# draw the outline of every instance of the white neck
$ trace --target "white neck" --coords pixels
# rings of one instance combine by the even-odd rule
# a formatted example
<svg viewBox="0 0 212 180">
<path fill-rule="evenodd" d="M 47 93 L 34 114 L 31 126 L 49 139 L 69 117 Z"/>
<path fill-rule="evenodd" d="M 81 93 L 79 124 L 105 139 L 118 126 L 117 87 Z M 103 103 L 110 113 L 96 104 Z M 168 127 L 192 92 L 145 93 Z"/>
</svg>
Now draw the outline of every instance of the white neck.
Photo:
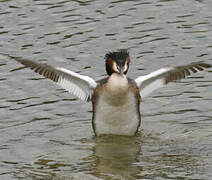
<svg viewBox="0 0 212 180">
<path fill-rule="evenodd" d="M 125 75 L 121 74 L 123 75 L 117 73 L 113 73 L 109 78 L 109 79 L 106 85 L 106 91 L 112 95 L 125 94 L 128 90 L 128 81 Z"/>
</svg>

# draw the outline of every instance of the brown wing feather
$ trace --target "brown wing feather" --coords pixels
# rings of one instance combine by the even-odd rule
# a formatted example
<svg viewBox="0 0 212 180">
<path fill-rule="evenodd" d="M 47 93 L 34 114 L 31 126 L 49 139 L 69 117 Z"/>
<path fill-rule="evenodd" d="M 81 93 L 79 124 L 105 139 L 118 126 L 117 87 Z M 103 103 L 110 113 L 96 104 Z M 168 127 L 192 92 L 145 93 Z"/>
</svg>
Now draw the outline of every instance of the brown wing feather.
<svg viewBox="0 0 212 180">
<path fill-rule="evenodd" d="M 148 96 L 149 94 L 157 89 L 162 87 L 170 82 L 178 80 L 184 78 L 192 73 L 196 73 L 196 72 L 204 70 L 205 68 L 209 68 L 212 67 L 212 65 L 202 62 L 196 62 L 187 65 L 174 67 L 168 67 L 162 68 L 149 74 L 145 76 L 141 76 L 135 79 L 135 81 L 137 85 L 140 90 L 141 97 L 144 98 Z"/>
<path fill-rule="evenodd" d="M 29 68 L 33 70 L 37 73 L 39 73 L 39 74 L 44 76 L 45 77 L 50 79 L 57 83 L 59 78 L 59 75 L 57 71 L 54 71 L 54 67 L 46 64 L 42 64 L 42 65 L 38 63 L 33 62 L 33 61 L 21 59 L 15 59 L 19 62 L 24 65 L 24 66 Z"/>
<path fill-rule="evenodd" d="M 56 67 L 46 64 L 37 63 L 30 60 L 27 60 L 15 58 L 15 60 L 27 67 L 42 75 L 47 78 L 52 80 L 65 89 L 77 97 L 85 101 L 90 101 L 93 91 L 97 85 L 95 81 L 91 78 L 87 76 L 84 76 L 66 69 L 64 68 Z"/>
<path fill-rule="evenodd" d="M 208 68 L 212 67 L 212 65 L 206 63 L 200 62 L 195 62 L 197 63 L 192 63 L 188 65 L 184 66 L 178 66 L 173 69 L 174 70 L 169 71 L 165 77 L 165 82 L 166 84 L 172 81 L 174 81 L 184 78 L 192 73 L 196 73 L 196 72 L 204 70 L 204 68 Z"/>
</svg>

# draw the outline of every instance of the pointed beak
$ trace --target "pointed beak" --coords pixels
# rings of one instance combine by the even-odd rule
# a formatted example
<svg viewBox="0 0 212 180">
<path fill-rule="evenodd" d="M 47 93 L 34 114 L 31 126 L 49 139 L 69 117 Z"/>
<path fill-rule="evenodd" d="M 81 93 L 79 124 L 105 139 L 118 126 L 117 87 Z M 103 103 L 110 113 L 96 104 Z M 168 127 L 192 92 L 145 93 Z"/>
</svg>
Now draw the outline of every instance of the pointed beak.
<svg viewBox="0 0 212 180">
<path fill-rule="evenodd" d="M 125 73 L 124 72 L 124 66 L 121 66 L 123 67 L 118 66 L 118 70 L 120 73 L 121 74 Z"/>
</svg>

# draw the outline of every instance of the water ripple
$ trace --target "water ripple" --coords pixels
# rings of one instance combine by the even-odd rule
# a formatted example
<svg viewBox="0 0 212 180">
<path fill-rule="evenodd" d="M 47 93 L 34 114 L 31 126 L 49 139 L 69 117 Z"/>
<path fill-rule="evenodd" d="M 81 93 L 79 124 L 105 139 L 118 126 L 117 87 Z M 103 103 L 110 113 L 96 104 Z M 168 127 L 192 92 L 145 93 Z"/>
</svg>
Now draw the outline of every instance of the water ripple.
<svg viewBox="0 0 212 180">
<path fill-rule="evenodd" d="M 183 81 L 174 83 L 158 91 L 141 104 L 142 118 L 141 129 L 135 138 L 115 137 L 93 138 L 91 119 L 92 109 L 91 104 L 82 103 L 60 88 L 56 88 L 48 82 L 28 71 L 11 59 L 13 57 L 20 57 L 64 67 L 96 79 L 104 77 L 104 56 L 106 52 L 122 48 L 129 48 L 132 61 L 129 72 L 129 77 L 135 78 L 141 74 L 145 74 L 163 66 L 187 64 L 194 61 L 203 61 L 211 64 L 211 39 L 211 22 L 212 16 L 211 5 L 209 1 L 196 0 L 191 2 L 186 0 L 153 0 L 147 1 L 131 0 L 113 0 L 109 1 L 83 0 L 35 0 L 31 1 L 23 0 L 2 0 L 0 4 L 1 8 L 0 17 L 0 53 L 0 113 L 1 132 L 0 147 L 0 179 L 71 179 L 76 178 L 95 179 L 210 179 L 212 158 L 208 155 L 212 153 L 211 117 L 212 98 L 211 93 L 212 84 L 211 69 L 190 77 Z"/>
</svg>

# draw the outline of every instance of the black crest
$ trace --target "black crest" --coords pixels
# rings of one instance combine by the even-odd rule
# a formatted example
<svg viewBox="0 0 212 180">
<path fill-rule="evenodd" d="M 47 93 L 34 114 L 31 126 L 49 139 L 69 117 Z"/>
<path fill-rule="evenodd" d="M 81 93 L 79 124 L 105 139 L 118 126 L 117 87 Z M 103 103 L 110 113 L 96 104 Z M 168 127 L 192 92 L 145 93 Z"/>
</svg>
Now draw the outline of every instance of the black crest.
<svg viewBox="0 0 212 180">
<path fill-rule="evenodd" d="M 123 49 L 121 49 L 121 50 L 109 52 L 105 55 L 106 70 L 108 75 L 110 75 L 114 72 L 113 71 L 110 65 L 109 60 L 111 59 L 117 63 L 118 65 L 123 66 L 125 65 L 126 58 L 129 56 L 129 52 L 127 50 Z"/>
<path fill-rule="evenodd" d="M 114 60 L 115 61 L 119 61 L 124 60 L 124 62 L 129 55 L 129 52 L 125 49 L 121 49 L 121 50 L 110 52 L 108 52 L 105 56 L 106 61 L 110 58 Z"/>
</svg>

